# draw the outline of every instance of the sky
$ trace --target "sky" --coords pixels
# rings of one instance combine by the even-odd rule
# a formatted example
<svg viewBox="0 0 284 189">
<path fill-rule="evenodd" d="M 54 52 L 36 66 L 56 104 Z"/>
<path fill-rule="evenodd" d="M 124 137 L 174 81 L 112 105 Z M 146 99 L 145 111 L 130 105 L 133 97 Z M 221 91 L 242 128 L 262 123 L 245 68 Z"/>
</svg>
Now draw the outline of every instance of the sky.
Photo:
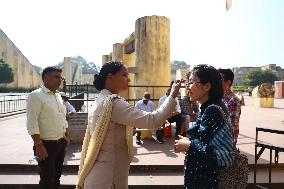
<svg viewBox="0 0 284 189">
<path fill-rule="evenodd" d="M 32 64 L 44 67 L 58 64 L 64 57 L 81 55 L 89 62 L 93 62 L 101 66 L 102 55 L 112 52 L 112 45 L 121 42 L 131 34 L 134 30 L 136 20 L 141 17 L 154 15 L 165 16 L 170 19 L 170 59 L 184 61 L 191 66 L 203 63 L 212 65 L 218 68 L 230 68 L 244 66 L 260 66 L 270 64 L 275 64 L 284 68 L 284 0 L 233 0 L 231 10 L 226 10 L 226 0 L 140 0 L 40 0 L 1 0 L 0 7 L 0 27 L 28 59 Z"/>
</svg>

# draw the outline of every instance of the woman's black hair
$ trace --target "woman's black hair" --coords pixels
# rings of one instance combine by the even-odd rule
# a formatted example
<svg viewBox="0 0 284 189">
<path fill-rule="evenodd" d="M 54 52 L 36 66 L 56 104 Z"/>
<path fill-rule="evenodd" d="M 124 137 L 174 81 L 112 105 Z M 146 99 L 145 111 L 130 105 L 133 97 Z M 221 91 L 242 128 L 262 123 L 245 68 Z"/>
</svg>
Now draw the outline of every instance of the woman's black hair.
<svg viewBox="0 0 284 189">
<path fill-rule="evenodd" d="M 223 98 L 224 94 L 221 77 L 218 71 L 212 66 L 204 64 L 201 64 L 194 67 L 191 74 L 192 74 L 198 77 L 199 78 L 201 83 L 204 84 L 209 83 L 211 84 L 211 88 L 208 95 L 209 97 L 208 101 L 212 101 L 219 100 Z"/>
<path fill-rule="evenodd" d="M 96 89 L 100 91 L 105 88 L 105 84 L 107 76 L 110 73 L 114 75 L 115 74 L 124 66 L 122 62 L 115 61 L 111 61 L 106 63 L 102 66 L 102 67 L 99 73 L 99 74 L 94 75 L 94 79 L 93 83 Z"/>
</svg>

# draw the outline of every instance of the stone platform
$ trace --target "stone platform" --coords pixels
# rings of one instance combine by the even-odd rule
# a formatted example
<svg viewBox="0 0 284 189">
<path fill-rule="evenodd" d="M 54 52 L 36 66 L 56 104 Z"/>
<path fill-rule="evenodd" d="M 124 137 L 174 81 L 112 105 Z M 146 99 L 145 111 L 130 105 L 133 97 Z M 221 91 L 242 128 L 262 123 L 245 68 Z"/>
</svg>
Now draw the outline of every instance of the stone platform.
<svg viewBox="0 0 284 189">
<path fill-rule="evenodd" d="M 145 139 L 142 145 L 136 145 L 134 140 L 134 149 L 135 155 L 131 166 L 131 170 L 129 178 L 129 182 L 130 188 L 142 188 L 148 186 L 154 188 L 182 188 L 183 180 L 183 169 L 184 153 L 175 154 L 173 147 L 174 139 L 167 139 L 164 144 L 159 144 L 153 139 Z M 27 133 L 25 123 L 26 121 L 25 114 L 22 114 L 0 119 L 0 148 L 1 152 L 0 161 L 0 188 L 6 186 L 11 189 L 15 185 L 21 185 L 30 186 L 35 185 L 38 181 L 38 176 L 36 172 L 36 163 L 33 159 L 32 145 L 33 143 L 30 137 Z M 275 104 L 275 108 L 259 108 L 253 107 L 251 98 L 245 95 L 245 100 L 246 106 L 242 106 L 242 113 L 240 121 L 240 136 L 238 142 L 238 146 L 242 152 L 246 154 L 249 158 L 250 170 L 249 183 L 253 183 L 253 176 L 252 167 L 254 163 L 254 154 L 255 132 L 255 127 L 262 127 L 274 129 L 284 130 L 284 100 L 278 100 Z M 80 158 L 81 145 L 72 144 L 68 149 L 65 161 L 64 173 L 62 179 L 62 183 L 67 186 L 73 186 L 76 180 L 76 176 Z M 278 168 L 273 168 L 272 181 L 277 189 L 277 183 L 281 184 L 280 188 L 284 188 L 284 153 L 279 153 L 279 163 Z M 268 183 L 268 171 L 267 167 L 269 163 L 269 154 L 266 149 L 258 162 L 259 163 L 258 182 L 264 183 Z M 261 140 L 275 144 L 284 147 L 284 137 L 276 137 L 273 135 L 265 134 L 259 136 Z M 249 188 L 254 188 L 251 184 Z M 6 184 L 12 184 L 10 187 Z"/>
</svg>

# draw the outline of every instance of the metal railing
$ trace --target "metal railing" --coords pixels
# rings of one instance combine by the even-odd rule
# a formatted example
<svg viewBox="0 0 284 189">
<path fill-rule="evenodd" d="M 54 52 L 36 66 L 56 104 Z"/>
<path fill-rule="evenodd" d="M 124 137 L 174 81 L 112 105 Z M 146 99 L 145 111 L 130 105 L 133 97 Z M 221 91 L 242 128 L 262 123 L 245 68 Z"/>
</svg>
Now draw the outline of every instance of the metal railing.
<svg viewBox="0 0 284 189">
<path fill-rule="evenodd" d="M 87 94 L 87 99 L 89 99 L 88 97 L 90 93 L 98 93 L 98 92 L 93 85 L 85 84 L 87 85 L 79 85 L 75 84 L 75 85 L 64 84 L 63 89 L 64 92 L 68 94 L 69 94 L 70 97 L 80 95 L 78 94 L 83 93 Z M 148 85 L 130 85 L 128 89 L 128 98 L 130 95 L 130 88 L 145 88 L 144 92 L 145 91 L 147 91 L 153 96 L 155 96 L 155 89 L 158 88 L 158 89 L 163 88 L 165 89 L 165 94 L 166 92 L 166 90 L 171 86 L 166 86 Z M 130 102 L 132 101 L 136 101 L 140 99 L 141 99 L 141 97 L 137 99 L 131 99 L 129 98 L 125 99 Z M 150 99 L 155 101 L 159 99 L 157 99 Z"/>
<path fill-rule="evenodd" d="M 88 106 L 92 104 L 92 101 L 95 101 L 95 95 L 93 94 L 99 93 L 95 88 L 93 85 L 80 85 L 74 84 L 76 85 L 70 85 L 64 84 L 63 89 L 63 90 L 70 98 L 69 100 L 72 105 L 75 105 L 79 103 L 79 101 L 84 101 L 84 104 L 86 107 L 87 112 L 89 108 L 90 107 Z M 129 97 L 130 95 L 130 89 L 133 88 L 140 88 L 145 89 L 142 91 L 147 91 L 150 93 L 152 97 L 155 97 L 155 93 L 156 93 L 155 89 L 164 89 L 166 94 L 166 90 L 171 86 L 162 86 L 144 85 L 130 85 L 128 89 L 127 96 Z M 125 100 L 134 105 L 136 102 L 142 98 L 142 95 L 141 97 L 133 99 L 132 98 L 126 98 Z M 152 98 L 151 100 L 155 102 L 156 104 L 159 100 L 159 98 Z M 75 98 L 78 96 L 83 93 L 84 93 L 84 98 Z"/>
<path fill-rule="evenodd" d="M 16 112 L 17 111 L 21 111 L 26 109 L 26 99 L 28 95 L 29 94 L 23 94 L 25 95 L 20 94 L 22 95 L 4 95 L 0 96 L 0 114 Z"/>
<path fill-rule="evenodd" d="M 95 100 L 95 96 L 94 94 L 98 93 L 98 92 L 93 85 L 66 85 L 66 83 L 63 87 L 63 91 L 71 98 L 70 101 L 81 101 L 79 100 L 86 102 L 87 110 L 88 110 L 89 105 L 89 101 L 93 101 Z M 4 95 L 0 96 L 0 112 L 1 114 L 8 113 L 25 110 L 26 108 L 26 99 L 28 95 L 29 94 L 16 94 L 14 95 Z M 165 88 L 165 93 L 168 87 L 170 86 L 154 86 L 142 85 L 138 85 L 136 86 L 129 86 L 129 89 L 132 88 L 144 88 L 146 92 L 147 91 L 151 93 L 154 98 L 155 95 L 155 89 Z M 127 98 L 126 100 L 131 103 L 134 104 L 139 100 L 142 98 L 140 96 L 139 98 L 133 99 Z M 77 96 L 83 93 L 84 93 L 84 98 L 82 99 L 73 99 L 72 97 Z M 160 99 L 157 99 L 153 98 L 152 101 L 156 102 Z M 130 89 L 129 91 L 128 89 L 128 97 L 130 96 L 129 93 Z"/>
</svg>

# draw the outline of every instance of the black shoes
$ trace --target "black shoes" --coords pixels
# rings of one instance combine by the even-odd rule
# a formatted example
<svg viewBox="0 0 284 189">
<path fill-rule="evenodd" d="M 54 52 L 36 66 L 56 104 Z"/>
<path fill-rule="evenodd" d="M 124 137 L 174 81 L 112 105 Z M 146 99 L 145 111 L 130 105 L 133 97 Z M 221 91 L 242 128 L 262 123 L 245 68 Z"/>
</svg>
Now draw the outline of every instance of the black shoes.
<svg viewBox="0 0 284 189">
<path fill-rule="evenodd" d="M 139 145 L 143 144 L 142 143 L 142 141 L 140 140 L 136 140 L 136 144 Z"/>
<path fill-rule="evenodd" d="M 163 144 L 164 142 L 164 140 L 162 139 L 157 138 L 157 142 L 160 144 Z"/>
<path fill-rule="evenodd" d="M 141 145 L 142 144 L 141 137 L 140 136 L 136 136 L 136 143 L 137 145 Z"/>
<path fill-rule="evenodd" d="M 157 142 L 160 144 L 163 144 L 164 143 L 163 136 L 163 131 L 164 130 L 160 129 L 156 131 Z"/>
</svg>

